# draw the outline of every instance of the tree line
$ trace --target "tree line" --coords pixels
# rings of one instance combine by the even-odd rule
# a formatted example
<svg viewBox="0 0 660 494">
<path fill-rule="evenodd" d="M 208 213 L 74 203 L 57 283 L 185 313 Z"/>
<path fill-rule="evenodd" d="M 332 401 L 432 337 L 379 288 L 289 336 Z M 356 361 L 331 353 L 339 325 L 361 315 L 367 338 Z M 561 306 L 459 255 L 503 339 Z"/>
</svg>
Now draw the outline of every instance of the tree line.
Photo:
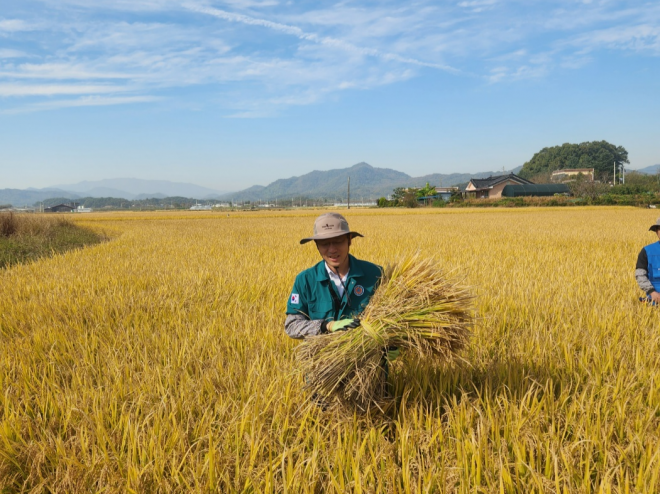
<svg viewBox="0 0 660 494">
<path fill-rule="evenodd" d="M 656 204 L 660 198 L 660 175 L 651 175 L 630 171 L 625 174 L 625 184 L 619 180 L 622 167 L 629 163 L 628 152 L 623 146 L 618 146 L 603 140 L 576 144 L 567 143 L 557 146 L 543 148 L 524 164 L 518 175 L 535 183 L 548 183 L 552 181 L 551 174 L 557 170 L 581 168 L 594 168 L 594 181 L 581 174 L 567 183 L 573 199 L 561 202 L 557 199 L 537 198 L 529 202 L 538 205 L 557 202 L 569 204 L 585 203 L 592 204 L 618 204 L 641 205 Z M 447 202 L 437 199 L 423 202 L 419 198 L 436 196 L 436 189 L 427 183 L 423 188 L 395 188 L 389 199 L 381 197 L 378 202 L 378 207 L 418 207 L 423 205 L 439 207 L 448 206 Z M 453 195 L 448 203 L 456 206 L 465 205 L 487 205 L 494 201 L 466 200 L 458 192 Z M 502 205 L 526 205 L 524 198 L 512 199 L 502 198 Z M 617 168 L 617 182 L 613 181 L 615 163 Z"/>
<path fill-rule="evenodd" d="M 219 201 L 213 200 L 209 200 L 199 201 L 195 199 L 183 197 L 151 198 L 135 200 L 129 200 L 121 198 L 107 197 L 86 197 L 74 199 L 58 197 L 45 200 L 34 205 L 39 206 L 50 207 L 61 204 L 70 204 L 83 205 L 86 207 L 96 209 L 120 209 L 153 208 L 167 208 L 182 209 L 189 208 L 197 203 L 207 205 L 205 204 L 213 205 Z"/>
<path fill-rule="evenodd" d="M 618 169 L 625 164 L 629 164 L 628 153 L 624 147 L 615 145 L 603 140 L 603 141 L 584 142 L 579 144 L 566 143 L 559 146 L 547 147 L 534 154 L 532 158 L 524 164 L 519 174 L 522 177 L 533 181 L 534 177 L 551 173 L 556 170 L 576 168 L 594 168 L 596 180 L 605 181 L 612 181 L 614 172 L 614 164 L 616 163 Z"/>
</svg>

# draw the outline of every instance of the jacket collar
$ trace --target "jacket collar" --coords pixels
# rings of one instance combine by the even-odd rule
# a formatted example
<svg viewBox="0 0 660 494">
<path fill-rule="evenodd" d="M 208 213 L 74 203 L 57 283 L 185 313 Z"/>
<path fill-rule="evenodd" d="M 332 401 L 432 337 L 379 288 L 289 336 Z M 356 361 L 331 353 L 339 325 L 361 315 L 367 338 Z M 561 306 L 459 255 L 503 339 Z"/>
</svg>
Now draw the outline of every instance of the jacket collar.
<svg viewBox="0 0 660 494">
<path fill-rule="evenodd" d="M 364 273 L 361 267 L 360 262 L 356 258 L 349 254 L 349 267 L 348 279 L 350 279 L 364 276 Z M 320 282 L 322 281 L 329 280 L 329 276 L 325 267 L 325 261 L 322 261 L 317 264 L 315 271 L 316 281 Z"/>
</svg>

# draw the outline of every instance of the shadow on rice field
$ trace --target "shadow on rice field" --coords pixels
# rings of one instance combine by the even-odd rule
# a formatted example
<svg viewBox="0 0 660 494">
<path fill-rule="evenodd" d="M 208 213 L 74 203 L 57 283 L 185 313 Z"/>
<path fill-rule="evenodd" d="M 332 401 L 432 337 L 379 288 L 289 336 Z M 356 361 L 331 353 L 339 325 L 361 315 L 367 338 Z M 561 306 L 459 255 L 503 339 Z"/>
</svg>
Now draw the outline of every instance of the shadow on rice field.
<svg viewBox="0 0 660 494">
<path fill-rule="evenodd" d="M 520 400 L 530 393 L 542 389 L 544 393 L 551 393 L 556 399 L 570 383 L 569 376 L 556 368 L 552 371 L 546 367 L 513 358 L 508 360 L 495 360 L 482 367 L 477 368 L 463 362 L 441 366 L 417 365 L 407 362 L 396 369 L 390 377 L 394 395 L 395 405 L 388 415 L 392 417 L 397 415 L 402 407 L 419 406 L 428 409 L 448 407 L 464 401 L 474 401 L 490 402 L 504 399 L 511 400 Z"/>
</svg>

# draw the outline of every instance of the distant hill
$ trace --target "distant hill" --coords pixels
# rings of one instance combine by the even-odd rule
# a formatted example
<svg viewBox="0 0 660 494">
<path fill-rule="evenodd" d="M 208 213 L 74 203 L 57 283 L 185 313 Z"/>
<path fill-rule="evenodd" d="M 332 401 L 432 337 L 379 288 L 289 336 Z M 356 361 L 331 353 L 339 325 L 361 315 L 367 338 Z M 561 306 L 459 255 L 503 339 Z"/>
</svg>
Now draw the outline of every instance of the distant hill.
<svg viewBox="0 0 660 494">
<path fill-rule="evenodd" d="M 193 184 L 125 178 L 82 182 L 75 184 L 65 184 L 44 189 L 8 189 L 0 190 L 0 204 L 11 204 L 15 206 L 31 205 L 47 199 L 56 198 L 79 199 L 83 197 L 90 198 L 114 198 L 130 200 L 142 200 L 151 198 L 182 197 L 203 200 L 261 201 L 284 200 L 295 198 L 320 198 L 345 201 L 347 180 L 351 177 L 351 193 L 354 200 L 373 199 L 391 194 L 394 188 L 423 186 L 427 182 L 433 185 L 447 187 L 466 183 L 473 178 L 481 178 L 513 172 L 517 173 L 521 167 L 506 171 L 495 171 L 476 173 L 429 174 L 417 178 L 396 170 L 384 168 L 376 168 L 363 162 L 348 168 L 323 171 L 314 171 L 301 176 L 277 180 L 266 186 L 256 185 L 236 193 L 225 193 Z"/>
<path fill-rule="evenodd" d="M 202 201 L 192 198 L 176 197 L 154 198 L 148 198 L 129 200 L 121 198 L 105 197 L 101 198 L 93 197 L 82 197 L 74 200 L 78 204 L 95 210 L 106 209 L 136 210 L 151 209 L 157 209 L 188 208 L 198 203 L 212 206 L 215 202 L 214 200 Z M 67 198 L 55 197 L 42 202 L 44 207 L 50 207 L 58 204 L 71 202 Z"/>
<path fill-rule="evenodd" d="M 510 170 L 502 171 L 498 171 L 480 172 L 472 174 L 468 173 L 434 174 L 410 179 L 413 181 L 412 186 L 424 186 L 427 182 L 432 185 L 447 187 L 455 186 L 461 184 L 467 184 L 472 178 L 486 178 L 492 176 L 503 175 L 511 173 L 518 174 L 522 168 L 521 165 Z"/>
<path fill-rule="evenodd" d="M 611 180 L 614 170 L 614 163 L 622 164 L 629 163 L 627 150 L 623 147 L 602 140 L 578 143 L 567 143 L 550 147 L 545 147 L 533 155 L 531 159 L 523 164 L 520 174 L 522 178 L 531 179 L 535 176 L 542 174 L 547 174 L 561 169 L 594 168 L 597 179 L 602 180 Z"/>
<path fill-rule="evenodd" d="M 636 170 L 632 170 L 630 171 L 635 171 L 639 173 L 648 174 L 653 174 L 651 175 L 658 174 L 660 171 L 660 164 L 655 164 L 657 165 L 653 165 L 640 169 Z"/>
<path fill-rule="evenodd" d="M 31 206 L 37 203 L 53 197 L 62 197 L 68 199 L 76 199 L 80 197 L 79 195 L 62 190 L 50 189 L 34 189 L 30 190 L 14 189 L 0 189 L 0 204 L 10 204 L 16 207 L 27 206 Z"/>
<path fill-rule="evenodd" d="M 119 178 L 94 181 L 85 181 L 74 184 L 63 184 L 50 187 L 91 197 L 115 197 L 127 199 L 150 197 L 170 197 L 174 196 L 191 197 L 202 199 L 215 197 L 227 192 L 212 189 L 188 183 L 183 183 L 160 180 L 148 180 L 132 178 Z"/>
<path fill-rule="evenodd" d="M 428 181 L 431 185 L 448 187 L 466 183 L 473 178 L 485 178 L 492 175 L 496 175 L 519 171 L 521 167 L 517 167 L 512 170 L 500 172 L 433 174 L 420 177 L 412 177 L 405 173 L 390 169 L 373 167 L 363 162 L 348 168 L 325 171 L 314 171 L 301 176 L 278 180 L 265 187 L 261 186 L 254 186 L 241 191 L 220 196 L 221 200 L 244 201 L 270 201 L 276 199 L 289 199 L 296 197 L 339 199 L 346 200 L 347 183 L 349 175 L 351 180 L 351 195 L 356 200 L 363 198 L 377 198 L 391 194 L 393 189 L 397 187 L 424 186 Z"/>
<path fill-rule="evenodd" d="M 107 179 L 96 181 L 85 181 L 74 184 L 65 184 L 39 189 L 34 188 L 22 189 L 0 189 L 0 204 L 11 204 L 15 206 L 31 205 L 52 198 L 78 199 L 82 197 L 104 198 L 111 197 L 129 200 L 138 200 L 150 198 L 181 197 L 189 197 L 202 200 L 209 199 L 216 199 L 227 191 L 220 191 L 188 183 L 182 183 L 160 180 L 147 180 L 131 178 L 121 178 L 117 179 Z"/>
<path fill-rule="evenodd" d="M 351 179 L 351 189 L 356 195 L 373 196 L 382 195 L 383 191 L 390 189 L 398 184 L 405 183 L 409 176 L 404 173 L 389 169 L 375 168 L 365 163 L 360 163 L 349 168 L 324 171 L 314 171 L 301 176 L 278 180 L 265 187 L 254 186 L 239 192 L 223 195 L 220 199 L 241 200 L 256 200 L 289 199 L 295 196 L 302 196 L 312 198 L 322 197 L 329 198 L 336 196 L 344 197 L 349 175 Z"/>
<path fill-rule="evenodd" d="M 167 198 L 167 196 L 163 194 L 158 193 L 156 194 L 139 194 L 133 197 L 133 200 L 156 199 L 163 199 Z"/>
</svg>

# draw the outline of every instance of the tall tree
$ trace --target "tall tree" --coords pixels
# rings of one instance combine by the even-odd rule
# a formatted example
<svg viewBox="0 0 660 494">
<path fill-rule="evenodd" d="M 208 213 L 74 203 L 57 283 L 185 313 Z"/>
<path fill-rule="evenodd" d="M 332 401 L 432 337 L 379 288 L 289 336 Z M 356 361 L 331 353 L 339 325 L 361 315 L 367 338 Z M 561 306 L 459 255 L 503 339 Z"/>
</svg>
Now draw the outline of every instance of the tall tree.
<svg viewBox="0 0 660 494">
<path fill-rule="evenodd" d="M 393 193 L 391 194 L 392 200 L 397 201 L 402 200 L 406 192 L 405 188 L 401 187 L 396 187 L 398 188 L 393 189 Z"/>
<path fill-rule="evenodd" d="M 519 175 L 525 179 L 539 174 L 567 168 L 594 168 L 596 177 L 601 180 L 612 180 L 614 162 L 618 166 L 629 163 L 627 150 L 622 146 L 617 146 L 606 141 L 595 141 L 576 144 L 566 143 L 562 145 L 543 149 L 535 154 L 530 161 L 525 163 Z"/>
<path fill-rule="evenodd" d="M 418 198 L 425 197 L 433 196 L 437 193 L 436 188 L 435 186 L 430 186 L 428 181 L 425 186 L 426 187 L 424 187 L 417 189 L 416 194 Z"/>
</svg>

